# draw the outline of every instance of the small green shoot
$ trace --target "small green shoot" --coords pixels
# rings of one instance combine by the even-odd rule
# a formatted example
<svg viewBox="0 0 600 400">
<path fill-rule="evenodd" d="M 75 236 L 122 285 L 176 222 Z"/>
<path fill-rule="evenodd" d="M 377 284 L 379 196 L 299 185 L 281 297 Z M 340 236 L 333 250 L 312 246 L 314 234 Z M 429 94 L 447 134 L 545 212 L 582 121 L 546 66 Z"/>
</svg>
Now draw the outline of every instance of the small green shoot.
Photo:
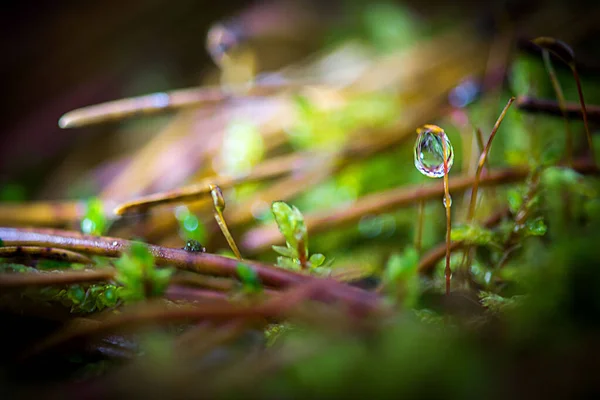
<svg viewBox="0 0 600 400">
<path fill-rule="evenodd" d="M 215 219 L 217 222 L 231 249 L 239 260 L 243 259 L 242 258 L 241 254 L 228 228 L 225 220 L 223 214 L 225 207 L 225 202 L 223 194 L 219 186 L 211 184 L 209 186 L 211 194 L 213 200 L 214 212 Z"/>
<path fill-rule="evenodd" d="M 169 268 L 156 268 L 153 255 L 145 244 L 140 242 L 134 242 L 127 253 L 123 254 L 115 263 L 118 272 L 116 280 L 123 286 L 122 296 L 125 301 L 139 301 L 146 298 L 157 297 L 163 294 L 167 287 L 173 270 Z"/>
<path fill-rule="evenodd" d="M 294 206 L 290 206 L 286 203 L 282 201 L 276 201 L 272 203 L 271 209 L 279 229 L 286 241 L 286 246 L 272 246 L 273 250 L 281 255 L 277 261 L 277 265 L 283 268 L 293 270 L 316 270 L 317 268 L 330 266 L 330 262 L 326 263 L 325 256 L 319 253 L 313 254 L 308 258 L 308 235 L 307 230 L 302 213 Z"/>
</svg>

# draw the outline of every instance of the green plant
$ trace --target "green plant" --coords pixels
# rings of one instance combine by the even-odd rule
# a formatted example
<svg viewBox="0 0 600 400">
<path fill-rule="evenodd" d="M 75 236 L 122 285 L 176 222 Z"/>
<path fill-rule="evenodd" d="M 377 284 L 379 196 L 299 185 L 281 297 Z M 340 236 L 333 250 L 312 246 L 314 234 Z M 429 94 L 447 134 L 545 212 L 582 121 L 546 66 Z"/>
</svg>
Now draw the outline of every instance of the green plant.
<svg viewBox="0 0 600 400">
<path fill-rule="evenodd" d="M 140 242 L 133 242 L 130 248 L 115 263 L 118 273 L 116 279 L 123 287 L 121 291 L 122 298 L 126 301 L 139 301 L 149 298 L 158 297 L 162 295 L 166 289 L 173 271 L 171 268 L 157 268 L 155 264 L 154 257 L 145 244 Z"/>
<path fill-rule="evenodd" d="M 283 268 L 294 270 L 310 270 L 317 271 L 322 267 L 328 267 L 332 261 L 325 262 L 325 255 L 318 253 L 309 256 L 308 245 L 308 235 L 307 230 L 302 213 L 294 206 L 290 206 L 286 203 L 282 201 L 272 202 L 271 209 L 278 227 L 284 237 L 286 242 L 286 246 L 272 246 L 273 250 L 280 254 L 277 260 L 277 265 Z"/>
</svg>

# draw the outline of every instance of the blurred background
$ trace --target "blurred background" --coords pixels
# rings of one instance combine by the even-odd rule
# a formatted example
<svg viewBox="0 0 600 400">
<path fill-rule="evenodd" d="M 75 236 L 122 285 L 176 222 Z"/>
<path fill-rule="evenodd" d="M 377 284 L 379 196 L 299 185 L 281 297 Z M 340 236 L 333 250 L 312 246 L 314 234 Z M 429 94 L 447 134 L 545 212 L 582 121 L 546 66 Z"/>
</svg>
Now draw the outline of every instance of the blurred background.
<svg viewBox="0 0 600 400">
<path fill-rule="evenodd" d="M 0 18 L 2 61 L 0 68 L 3 85 L 3 117 L 0 121 L 0 183 L 20 181 L 24 178 L 40 182 L 40 171 L 57 166 L 75 143 L 95 143 L 114 131 L 114 127 L 96 127 L 74 132 L 61 132 L 57 125 L 58 118 L 68 110 L 113 99 L 157 91 L 196 85 L 210 80 L 208 76 L 215 67 L 205 48 L 205 37 L 211 25 L 263 3 L 264 8 L 272 7 L 277 1 L 245 1 L 237 0 L 218 2 L 181 0 L 176 3 L 158 0 L 121 2 L 108 0 L 81 2 L 8 1 L 4 6 Z M 436 16 L 444 16 L 446 20 L 469 21 L 478 24 L 481 36 L 493 34 L 505 11 L 514 17 L 521 17 L 561 3 L 574 14 L 598 7 L 595 1 L 503 1 L 483 2 L 395 1 L 406 12 L 414 13 L 420 24 L 427 24 Z M 263 68 L 276 69 L 309 54 L 325 43 L 335 25 L 343 21 L 357 24 L 356 9 L 369 3 L 364 1 L 338 1 L 324 2 L 298 0 L 299 6 L 321 19 L 316 30 L 295 32 L 292 39 L 286 37 Z M 574 44 L 579 59 L 596 65 L 595 46 L 586 45 L 594 42 L 598 28 L 590 25 Z M 272 24 L 274 20 L 266 14 L 260 18 Z"/>
</svg>

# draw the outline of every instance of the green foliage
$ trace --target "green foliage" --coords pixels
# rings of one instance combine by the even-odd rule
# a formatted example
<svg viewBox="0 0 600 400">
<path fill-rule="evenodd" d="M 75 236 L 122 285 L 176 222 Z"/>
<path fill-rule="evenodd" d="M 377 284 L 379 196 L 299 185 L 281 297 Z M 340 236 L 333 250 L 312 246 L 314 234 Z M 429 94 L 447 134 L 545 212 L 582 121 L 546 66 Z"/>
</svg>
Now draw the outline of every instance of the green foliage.
<svg viewBox="0 0 600 400">
<path fill-rule="evenodd" d="M 464 224 L 453 227 L 451 231 L 451 241 L 461 241 L 471 245 L 488 246 L 499 247 L 495 233 L 491 230 L 483 227 L 477 224 Z"/>
<path fill-rule="evenodd" d="M 90 198 L 87 202 L 85 215 L 81 223 L 81 229 L 83 233 L 87 234 L 100 236 L 105 233 L 108 228 L 108 220 L 105 215 L 103 202 L 98 198 Z"/>
<path fill-rule="evenodd" d="M 14 183 L 9 183 L 3 185 L 0 189 L 0 201 L 5 202 L 17 202 L 26 200 L 27 195 L 25 189 L 22 185 Z"/>
<path fill-rule="evenodd" d="M 511 297 L 504 297 L 495 293 L 482 291 L 479 295 L 480 301 L 483 306 L 491 312 L 496 313 L 502 313 L 519 306 L 524 300 L 524 296 L 520 295 Z"/>
<path fill-rule="evenodd" d="M 309 258 L 308 243 L 308 236 L 302 213 L 294 206 L 290 206 L 286 203 L 282 201 L 277 201 L 272 203 L 271 209 L 279 229 L 286 241 L 286 246 L 272 246 L 273 250 L 281 255 L 277 260 L 277 265 L 283 268 L 293 270 L 299 270 L 307 268 L 316 272 L 326 272 L 318 268 L 330 266 L 331 262 L 326 263 L 324 254 L 312 254 Z M 301 260 L 306 260 L 303 266 Z"/>
<path fill-rule="evenodd" d="M 223 173 L 234 175 L 248 173 L 252 167 L 262 160 L 264 155 L 264 145 L 262 135 L 256 126 L 246 121 L 235 121 L 228 126 L 221 149 L 221 159 L 223 163 Z"/>
<path fill-rule="evenodd" d="M 541 57 L 519 54 L 512 64 L 510 69 L 509 80 L 510 86 L 514 95 L 525 95 L 537 97 L 544 97 L 551 94 L 551 88 L 549 79 L 544 67 Z"/>
<path fill-rule="evenodd" d="M 99 284 L 76 284 L 62 287 L 60 286 L 32 287 L 26 288 L 20 292 L 20 297 L 25 297 L 37 303 L 59 304 L 69 308 L 71 313 L 82 314 L 87 314 L 102 310 L 108 307 L 112 307 L 116 306 L 120 298 L 120 293 L 123 288 L 118 287 L 113 284 Z M 27 273 L 31 274 L 40 273 L 44 273 L 35 268 L 26 266 L 21 264 L 0 262 L 0 273 Z"/>
<path fill-rule="evenodd" d="M 258 293 L 262 292 L 262 285 L 258 276 L 255 270 L 250 266 L 241 262 L 236 265 L 236 270 L 239 278 L 243 286 L 243 291 L 250 294 L 254 293 Z"/>
<path fill-rule="evenodd" d="M 407 308 L 411 308 L 415 307 L 421 291 L 420 279 L 418 275 L 418 270 L 419 256 L 417 250 L 413 247 L 408 247 L 402 254 L 396 253 L 392 254 L 387 263 L 384 274 L 384 283 L 390 290 L 396 293 L 396 297 L 401 298 L 403 305 Z"/>
<path fill-rule="evenodd" d="M 370 5 L 364 12 L 364 21 L 366 34 L 369 41 L 379 50 L 383 52 L 397 51 L 410 46 L 417 42 L 418 38 L 422 37 L 423 29 L 423 25 L 418 23 L 418 18 L 410 12 L 408 8 L 395 3 L 387 2 L 379 2 Z"/>
<path fill-rule="evenodd" d="M 173 270 L 169 268 L 156 268 L 154 261 L 154 257 L 145 244 L 140 242 L 134 242 L 128 252 L 123 254 L 115 263 L 118 272 L 116 279 L 123 287 L 121 293 L 122 298 L 126 301 L 138 301 L 148 298 L 161 296 L 167 288 Z"/>
<path fill-rule="evenodd" d="M 316 104 L 312 103 L 306 96 L 294 96 L 295 109 L 298 117 L 295 125 L 289 131 L 291 141 L 296 146 L 303 149 L 307 148 L 325 150 L 335 150 L 344 144 L 350 133 L 362 128 L 375 127 L 382 127 L 396 120 L 398 107 L 397 99 L 391 95 L 385 94 L 368 94 L 345 101 L 344 104 L 331 108 L 321 108 Z"/>
</svg>

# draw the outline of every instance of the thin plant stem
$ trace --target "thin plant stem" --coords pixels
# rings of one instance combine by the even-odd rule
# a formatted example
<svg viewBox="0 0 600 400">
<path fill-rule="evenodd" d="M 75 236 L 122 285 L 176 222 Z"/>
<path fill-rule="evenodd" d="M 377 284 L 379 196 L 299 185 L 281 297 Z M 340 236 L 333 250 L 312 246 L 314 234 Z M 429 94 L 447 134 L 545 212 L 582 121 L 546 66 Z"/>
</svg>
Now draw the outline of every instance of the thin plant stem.
<svg viewBox="0 0 600 400">
<path fill-rule="evenodd" d="M 542 55 L 545 66 L 550 78 L 553 88 L 555 92 L 560 110 L 564 120 L 566 133 L 565 142 L 565 150 L 567 158 L 567 163 L 571 168 L 573 159 L 573 152 L 572 135 L 566 113 L 566 103 L 560 83 L 557 77 L 550 58 L 550 54 L 548 50 L 542 48 Z"/>
<path fill-rule="evenodd" d="M 481 178 L 481 174 L 484 166 L 492 144 L 494 138 L 509 108 L 516 98 L 511 97 L 498 118 L 493 128 L 484 150 L 480 156 L 471 194 L 471 197 L 467 219 L 468 222 L 472 221 L 474 216 L 478 189 L 480 182 Z"/>
<path fill-rule="evenodd" d="M 36 257 L 73 263 L 84 264 L 95 264 L 92 260 L 86 256 L 72 251 L 62 249 L 47 247 L 25 246 L 5 246 L 0 248 L 0 257 L 4 257 L 6 258 L 13 257 L 17 258 L 22 257 Z"/>
<path fill-rule="evenodd" d="M 418 213 L 417 220 L 417 228 L 415 238 L 415 248 L 418 254 L 422 253 L 421 252 L 422 242 L 423 227 L 424 223 L 425 205 L 425 201 L 422 200 L 418 202 L 417 215 Z"/>
<path fill-rule="evenodd" d="M 26 273 L 4 273 L 0 274 L 0 287 L 4 288 L 32 286 L 67 285 L 71 284 L 104 281 L 110 281 L 114 279 L 116 273 L 114 269 L 108 268 L 96 270 L 71 270 L 48 272 Z"/>
<path fill-rule="evenodd" d="M 238 259 L 241 260 L 242 258 L 241 254 L 228 228 L 225 220 L 223 215 L 223 211 L 225 208 L 225 201 L 220 187 L 216 185 L 210 184 L 209 186 L 211 195 L 213 199 L 213 203 L 215 212 L 215 218 L 218 224 L 230 247 Z"/>
<path fill-rule="evenodd" d="M 450 295 L 450 284 L 452 272 L 450 267 L 451 239 L 451 199 L 449 191 L 448 172 L 449 174 L 448 157 L 449 156 L 447 145 L 445 140 L 442 140 L 443 152 L 443 160 L 444 174 L 443 178 L 444 194 L 444 203 L 446 214 L 446 255 L 445 278 L 446 295 Z"/>
<path fill-rule="evenodd" d="M 585 129 L 586 133 L 586 137 L 590 151 L 590 156 L 594 164 L 596 164 L 594 149 L 590 130 L 588 120 L 586 107 L 582 88 L 580 80 L 579 75 L 574 62 L 570 62 L 569 65 L 572 71 L 577 87 L 579 99 L 581 107 L 584 124 Z"/>
</svg>

